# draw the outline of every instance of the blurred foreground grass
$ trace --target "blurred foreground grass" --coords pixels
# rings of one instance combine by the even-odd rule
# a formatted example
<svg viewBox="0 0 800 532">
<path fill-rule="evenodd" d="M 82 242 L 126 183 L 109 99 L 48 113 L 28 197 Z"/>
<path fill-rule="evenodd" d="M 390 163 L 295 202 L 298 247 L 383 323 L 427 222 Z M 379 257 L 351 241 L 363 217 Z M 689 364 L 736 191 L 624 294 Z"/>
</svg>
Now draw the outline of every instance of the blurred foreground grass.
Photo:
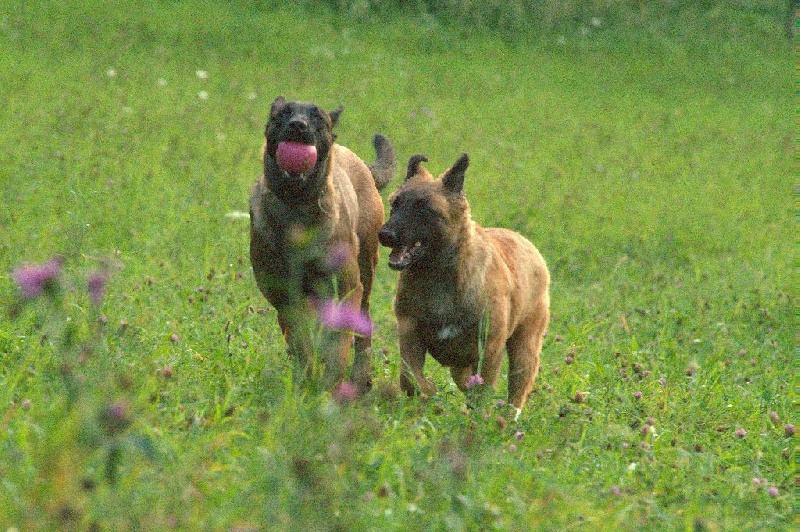
<svg viewBox="0 0 800 532">
<path fill-rule="evenodd" d="M 793 438 L 785 434 L 793 415 L 792 198 L 791 46 L 784 36 L 785 14 L 772 3 L 591 3 L 563 3 L 564 12 L 519 38 L 478 28 L 468 19 L 377 10 L 280 8 L 261 2 L 92 2 L 6 2 L 0 13 L 0 198 L 0 298 L 11 306 L 17 294 L 9 273 L 20 264 L 65 255 L 65 278 L 73 281 L 58 308 L 39 301 L 14 319 L 0 318 L 0 526 L 23 528 L 109 528 L 420 529 L 424 528 L 785 529 L 792 520 Z M 470 412 L 445 371 L 429 363 L 441 395 L 426 402 L 397 395 L 398 357 L 391 306 L 395 277 L 382 260 L 373 297 L 376 390 L 363 402 L 342 406 L 327 395 L 294 390 L 273 313 L 255 289 L 247 257 L 247 222 L 225 214 L 246 210 L 249 188 L 259 171 L 259 150 L 269 104 L 277 94 L 344 108 L 338 139 L 369 160 L 371 134 L 382 131 L 395 142 L 402 164 L 412 153 L 426 152 L 432 172 L 442 171 L 466 150 L 472 161 L 465 185 L 476 221 L 519 229 L 541 249 L 553 273 L 553 320 L 535 393 L 518 424 L 510 423 L 493 400 Z M 103 307 L 92 308 L 82 282 L 97 267 L 111 272 Z M 64 345 L 85 381 L 79 406 L 70 403 L 64 372 Z M 71 331 L 70 343 L 60 342 L 62 326 Z"/>
</svg>

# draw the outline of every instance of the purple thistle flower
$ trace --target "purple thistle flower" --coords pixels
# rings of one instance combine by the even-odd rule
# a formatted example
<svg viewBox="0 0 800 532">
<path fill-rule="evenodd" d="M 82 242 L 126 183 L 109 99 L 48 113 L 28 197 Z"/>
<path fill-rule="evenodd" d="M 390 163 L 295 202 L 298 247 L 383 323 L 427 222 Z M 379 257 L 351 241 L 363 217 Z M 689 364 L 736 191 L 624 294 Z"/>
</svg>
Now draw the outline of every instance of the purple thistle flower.
<svg viewBox="0 0 800 532">
<path fill-rule="evenodd" d="M 99 306 L 102 302 L 108 280 L 108 275 L 105 271 L 97 270 L 89 275 L 87 283 L 88 285 L 88 289 L 91 301 L 95 306 Z"/>
<path fill-rule="evenodd" d="M 362 312 L 360 309 L 352 307 L 344 303 L 337 302 L 332 300 L 323 300 L 317 306 L 317 310 L 319 319 L 323 326 L 330 329 L 351 331 L 366 337 L 371 337 L 374 331 L 374 325 L 369 316 Z"/>
<path fill-rule="evenodd" d="M 743 438 L 745 437 L 747 433 L 746 433 L 745 429 L 741 428 L 740 428 L 736 430 L 734 434 L 739 438 Z"/>
<path fill-rule="evenodd" d="M 482 385 L 484 382 L 483 378 L 479 374 L 474 374 L 469 377 L 466 382 L 465 385 L 467 389 L 471 389 L 478 385 Z"/>
<path fill-rule="evenodd" d="M 768 488 L 767 492 L 770 497 L 775 498 L 779 496 L 780 494 L 779 490 L 775 486 Z"/>
<path fill-rule="evenodd" d="M 515 452 L 517 450 L 517 446 L 513 443 L 509 445 L 509 451 L 511 452 Z"/>
<path fill-rule="evenodd" d="M 109 435 L 114 435 L 119 433 L 129 426 L 132 422 L 131 409 L 129 404 L 125 402 L 118 402 L 108 406 L 101 410 L 99 414 L 100 421 L 103 428 Z"/>
<path fill-rule="evenodd" d="M 795 432 L 795 427 L 792 423 L 787 423 L 784 428 L 784 434 L 788 437 L 794 436 Z"/>
<path fill-rule="evenodd" d="M 355 399 L 358 395 L 358 391 L 356 385 L 348 381 L 343 381 L 336 386 L 332 394 L 334 400 L 339 404 L 346 404 Z"/>
<path fill-rule="evenodd" d="M 39 265 L 33 265 L 21 267 L 15 270 L 12 274 L 13 279 L 20 288 L 22 298 L 27 299 L 34 299 L 41 296 L 47 286 L 55 282 L 61 271 L 63 259 L 59 258 L 54 258 L 47 262 Z"/>
<path fill-rule="evenodd" d="M 643 395 L 641 391 L 636 391 L 634 394 L 635 399 L 637 399 L 637 400 L 641 399 Z"/>
<path fill-rule="evenodd" d="M 524 436 L 524 432 L 518 431 L 515 434 L 515 438 L 519 441 L 521 441 L 522 440 Z"/>
</svg>

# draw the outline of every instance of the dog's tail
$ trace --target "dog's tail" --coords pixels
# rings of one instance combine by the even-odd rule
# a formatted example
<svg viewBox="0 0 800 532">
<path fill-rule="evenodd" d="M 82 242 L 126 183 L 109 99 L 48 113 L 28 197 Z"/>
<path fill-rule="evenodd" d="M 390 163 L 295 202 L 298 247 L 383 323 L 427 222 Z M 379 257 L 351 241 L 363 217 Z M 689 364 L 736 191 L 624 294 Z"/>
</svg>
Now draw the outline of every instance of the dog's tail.
<svg viewBox="0 0 800 532">
<path fill-rule="evenodd" d="M 384 188 L 394 176 L 397 162 L 394 147 L 387 137 L 380 134 L 376 134 L 373 138 L 373 143 L 376 153 L 376 158 L 374 163 L 368 166 L 375 182 L 377 189 L 380 190 Z"/>
</svg>

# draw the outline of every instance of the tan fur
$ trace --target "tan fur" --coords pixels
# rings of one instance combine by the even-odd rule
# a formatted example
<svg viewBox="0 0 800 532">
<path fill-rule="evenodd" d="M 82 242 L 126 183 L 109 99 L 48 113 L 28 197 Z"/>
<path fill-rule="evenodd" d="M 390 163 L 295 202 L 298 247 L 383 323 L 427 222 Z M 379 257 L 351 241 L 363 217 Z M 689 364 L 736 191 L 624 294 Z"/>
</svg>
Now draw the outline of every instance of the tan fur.
<svg viewBox="0 0 800 532">
<path fill-rule="evenodd" d="M 523 408 L 539 369 L 542 340 L 549 321 L 549 274 L 545 261 L 535 247 L 518 233 L 503 228 L 483 228 L 471 219 L 469 207 L 462 191 L 449 190 L 443 183 L 450 169 L 435 180 L 420 166 L 390 197 L 392 202 L 405 193 L 426 198 L 428 207 L 442 214 L 446 221 L 446 240 L 450 239 L 456 251 L 452 263 L 442 264 L 439 256 L 425 256 L 416 267 L 401 271 L 394 308 L 398 323 L 400 350 L 403 361 L 401 385 L 406 392 L 413 394 L 415 381 L 421 392 L 428 395 L 435 393 L 435 384 L 424 376 L 423 367 L 427 352 L 449 369 L 460 390 L 466 390 L 467 379 L 478 371 L 480 321 L 485 315 L 488 328 L 480 374 L 487 386 L 495 387 L 500 372 L 504 349 L 508 351 L 509 363 L 508 399 L 518 409 Z M 384 228 L 393 223 L 391 216 Z"/>
<path fill-rule="evenodd" d="M 369 299 L 378 258 L 377 232 L 383 222 L 384 212 L 378 189 L 386 184 L 394 171 L 394 152 L 388 139 L 377 135 L 374 141 L 378 156 L 375 164 L 369 166 L 347 148 L 331 141 L 327 162 L 310 179 L 318 180 L 318 190 L 308 198 L 294 203 L 293 193 L 283 196 L 270 188 L 270 172 L 281 172 L 268 154 L 269 128 L 266 143 L 263 151 L 264 173 L 255 183 L 250 200 L 251 223 L 250 255 L 257 284 L 262 293 L 277 308 L 279 324 L 287 342 L 290 354 L 303 364 L 308 363 L 312 350 L 308 333 L 313 324 L 313 301 L 338 296 L 344 299 L 348 305 L 369 315 L 370 306 Z M 353 340 L 353 333 L 339 332 L 335 356 L 326 354 L 326 382 L 330 387 L 343 378 Z M 370 388 L 370 337 L 357 336 L 355 340 L 355 359 L 351 378 L 362 393 Z M 326 269 L 327 253 L 336 245 L 347 245 L 351 252 L 341 267 L 335 271 Z M 280 97 L 273 106 L 273 120 L 277 110 L 288 104 Z M 328 129 L 324 134 L 331 140 L 330 129 L 334 122 L 325 114 Z"/>
</svg>

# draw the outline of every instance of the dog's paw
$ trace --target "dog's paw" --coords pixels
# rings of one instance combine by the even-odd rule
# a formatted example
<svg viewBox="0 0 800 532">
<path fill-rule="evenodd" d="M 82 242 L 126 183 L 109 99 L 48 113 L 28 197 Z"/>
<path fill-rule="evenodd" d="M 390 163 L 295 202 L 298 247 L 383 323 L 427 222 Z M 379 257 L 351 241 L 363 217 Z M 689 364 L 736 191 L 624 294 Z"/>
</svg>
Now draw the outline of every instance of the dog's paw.
<svg viewBox="0 0 800 532">
<path fill-rule="evenodd" d="M 437 391 L 436 385 L 431 379 L 427 378 L 423 378 L 419 384 L 422 395 L 428 397 L 432 397 L 436 395 Z"/>
<path fill-rule="evenodd" d="M 419 395 L 423 397 L 431 397 L 435 396 L 437 391 L 436 386 L 432 380 L 424 377 L 418 380 L 414 379 L 413 375 L 401 374 L 400 385 L 402 390 L 409 396 Z"/>
</svg>

